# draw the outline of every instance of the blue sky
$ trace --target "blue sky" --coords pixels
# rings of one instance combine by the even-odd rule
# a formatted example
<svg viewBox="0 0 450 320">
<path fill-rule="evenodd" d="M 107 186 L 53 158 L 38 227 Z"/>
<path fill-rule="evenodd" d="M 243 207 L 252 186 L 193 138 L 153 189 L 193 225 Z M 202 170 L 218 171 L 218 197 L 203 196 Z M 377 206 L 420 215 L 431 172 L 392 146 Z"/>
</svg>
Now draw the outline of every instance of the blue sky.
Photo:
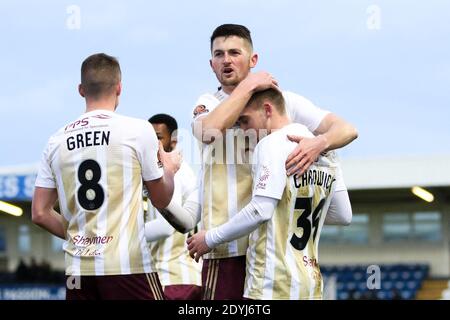
<svg viewBox="0 0 450 320">
<path fill-rule="evenodd" d="M 209 37 L 214 28 L 223 23 L 240 23 L 248 26 L 252 32 L 256 51 L 260 57 L 256 70 L 267 70 L 276 76 L 282 88 L 305 96 L 319 106 L 330 110 L 352 122 L 360 132 L 358 140 L 339 152 L 342 157 L 353 158 L 438 154 L 450 154 L 450 1 L 365 0 L 319 1 L 278 0 L 160 1 L 17 1 L 1 0 L 0 5 L 2 38 L 0 92 L 0 135 L 1 151 L 0 166 L 37 162 L 49 136 L 84 111 L 84 103 L 77 91 L 81 62 L 91 53 L 104 52 L 118 57 L 123 71 L 123 94 L 118 113 L 146 119 L 155 113 L 166 112 L 176 117 L 181 128 L 188 129 L 193 105 L 199 94 L 215 90 L 217 82 L 209 66 Z M 72 4 L 81 11 L 79 16 L 68 10 Z M 79 28 L 74 28 L 75 17 L 79 17 Z"/>
</svg>

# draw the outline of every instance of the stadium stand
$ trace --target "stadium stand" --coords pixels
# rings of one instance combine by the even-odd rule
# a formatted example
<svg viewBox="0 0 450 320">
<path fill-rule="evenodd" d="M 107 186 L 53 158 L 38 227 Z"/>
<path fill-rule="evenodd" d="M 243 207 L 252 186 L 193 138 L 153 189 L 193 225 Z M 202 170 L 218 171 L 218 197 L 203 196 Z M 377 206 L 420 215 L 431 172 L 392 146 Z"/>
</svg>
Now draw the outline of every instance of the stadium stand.
<svg viewBox="0 0 450 320">
<path fill-rule="evenodd" d="M 384 300 L 405 299 L 405 300 L 416 299 L 417 294 L 424 281 L 428 276 L 429 272 L 429 266 L 425 264 L 394 264 L 390 265 L 380 265 L 380 283 L 379 288 L 371 289 L 368 288 L 368 278 L 373 274 L 368 271 L 369 265 L 326 266 L 321 266 L 321 270 L 326 283 L 328 278 L 332 277 L 336 279 L 336 296 L 338 300 L 382 299 Z"/>
</svg>

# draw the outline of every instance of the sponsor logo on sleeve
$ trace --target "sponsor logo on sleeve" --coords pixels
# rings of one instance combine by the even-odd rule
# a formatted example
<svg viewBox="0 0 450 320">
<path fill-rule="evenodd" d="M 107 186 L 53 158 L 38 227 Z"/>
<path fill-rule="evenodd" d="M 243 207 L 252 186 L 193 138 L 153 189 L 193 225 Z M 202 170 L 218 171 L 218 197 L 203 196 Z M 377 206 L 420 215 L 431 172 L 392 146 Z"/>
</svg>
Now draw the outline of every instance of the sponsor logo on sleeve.
<svg viewBox="0 0 450 320">
<path fill-rule="evenodd" d="M 267 185 L 266 185 L 268 178 L 269 180 L 270 173 L 269 168 L 268 170 L 267 166 L 263 166 L 261 171 L 261 175 L 260 176 L 257 184 L 256 189 L 260 189 L 265 190 Z"/>
<path fill-rule="evenodd" d="M 200 105 L 196 107 L 193 112 L 194 117 L 196 117 L 201 114 L 209 112 L 209 111 L 204 105 Z"/>
</svg>

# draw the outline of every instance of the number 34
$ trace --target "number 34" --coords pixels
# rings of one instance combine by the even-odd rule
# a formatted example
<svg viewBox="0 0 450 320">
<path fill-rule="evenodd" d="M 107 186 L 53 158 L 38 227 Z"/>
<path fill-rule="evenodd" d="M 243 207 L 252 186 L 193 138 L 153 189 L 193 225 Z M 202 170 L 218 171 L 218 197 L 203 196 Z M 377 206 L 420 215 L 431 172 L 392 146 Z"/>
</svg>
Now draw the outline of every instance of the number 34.
<svg viewBox="0 0 450 320">
<path fill-rule="evenodd" d="M 290 241 L 291 245 L 296 249 L 300 251 L 305 248 L 310 238 L 312 228 L 314 228 L 313 239 L 314 242 L 317 235 L 318 226 L 320 219 L 321 211 L 325 202 L 325 199 L 321 199 L 321 200 L 315 209 L 312 213 L 312 222 L 309 218 L 311 214 L 312 208 L 312 198 L 311 197 L 307 198 L 297 198 L 295 204 L 295 210 L 304 210 L 300 216 L 297 220 L 297 227 L 303 229 L 303 233 L 301 237 L 299 237 L 294 233 Z"/>
</svg>

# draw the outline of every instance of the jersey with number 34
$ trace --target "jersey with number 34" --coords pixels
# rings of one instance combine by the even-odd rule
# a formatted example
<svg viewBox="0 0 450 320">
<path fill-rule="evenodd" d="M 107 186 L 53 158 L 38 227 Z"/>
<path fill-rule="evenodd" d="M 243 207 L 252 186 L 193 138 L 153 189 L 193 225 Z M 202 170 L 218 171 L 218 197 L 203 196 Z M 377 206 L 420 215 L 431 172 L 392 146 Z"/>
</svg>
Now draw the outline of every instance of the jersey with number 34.
<svg viewBox="0 0 450 320">
<path fill-rule="evenodd" d="M 323 284 L 318 262 L 318 244 L 322 227 L 336 184 L 336 164 L 331 156 L 320 156 L 302 176 L 295 175 L 290 177 L 286 177 L 285 160 L 297 145 L 286 138 L 288 134 L 306 137 L 312 137 L 311 133 L 302 125 L 295 123 L 286 126 L 262 139 L 257 145 L 254 152 L 252 172 L 253 180 L 253 196 L 260 196 L 272 198 L 279 200 L 272 217 L 269 221 L 260 225 L 249 237 L 249 247 L 247 251 L 246 278 L 244 297 L 252 299 L 285 299 L 289 300 L 308 299 L 321 299 Z"/>
</svg>

